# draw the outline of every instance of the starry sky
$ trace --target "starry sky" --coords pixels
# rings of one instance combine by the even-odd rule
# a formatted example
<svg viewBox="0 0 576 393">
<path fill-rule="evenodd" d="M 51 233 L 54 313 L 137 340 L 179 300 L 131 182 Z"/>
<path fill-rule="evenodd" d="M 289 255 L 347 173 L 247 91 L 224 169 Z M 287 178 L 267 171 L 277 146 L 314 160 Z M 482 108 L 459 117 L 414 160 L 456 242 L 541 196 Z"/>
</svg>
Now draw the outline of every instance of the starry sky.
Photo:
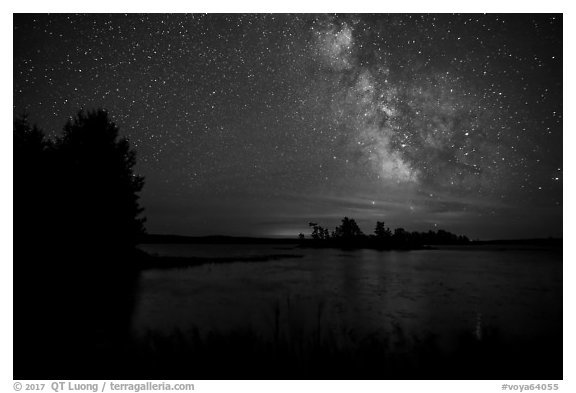
<svg viewBox="0 0 576 393">
<path fill-rule="evenodd" d="M 562 151 L 562 15 L 536 14 L 315 14 L 127 14 L 50 15 L 16 14 L 14 18 L 14 115 L 28 112 L 30 120 L 52 135 L 60 133 L 66 120 L 79 109 L 105 108 L 138 153 L 136 171 L 147 179 L 141 195 L 149 233 L 286 237 L 308 232 L 310 220 L 333 229 L 344 215 L 356 219 L 365 233 L 372 233 L 376 220 L 384 220 L 388 226 L 423 231 L 441 228 L 476 239 L 562 236 Z"/>
</svg>

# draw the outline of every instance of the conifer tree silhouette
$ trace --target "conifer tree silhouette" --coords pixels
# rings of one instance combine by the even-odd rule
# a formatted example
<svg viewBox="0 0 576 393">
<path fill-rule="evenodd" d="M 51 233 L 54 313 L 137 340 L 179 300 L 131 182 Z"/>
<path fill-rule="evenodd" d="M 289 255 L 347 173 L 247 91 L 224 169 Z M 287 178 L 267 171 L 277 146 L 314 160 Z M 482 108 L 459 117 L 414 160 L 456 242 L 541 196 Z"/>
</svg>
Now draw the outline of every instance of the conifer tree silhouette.
<svg viewBox="0 0 576 393">
<path fill-rule="evenodd" d="M 61 228 L 62 232 L 71 237 L 79 244 L 96 241 L 106 247 L 123 248 L 131 248 L 144 231 L 143 226 L 144 219 L 139 217 L 143 209 L 138 204 L 138 194 L 143 186 L 143 178 L 134 174 L 133 168 L 136 162 L 134 151 L 130 149 L 127 139 L 119 137 L 119 129 L 110 119 L 107 112 L 101 109 L 89 112 L 79 111 L 77 115 L 65 125 L 63 136 L 56 141 L 55 148 L 58 153 L 57 167 L 60 177 L 59 189 L 62 194 L 61 211 L 67 213 L 60 220 L 68 226 Z"/>
<path fill-rule="evenodd" d="M 47 378 L 89 378 L 95 374 L 90 368 L 102 360 L 101 356 L 111 350 L 121 353 L 122 347 L 127 345 L 138 275 L 136 244 L 144 230 L 138 194 L 143 186 L 143 178 L 134 174 L 135 153 L 104 110 L 80 111 L 65 126 L 64 133 L 53 141 L 47 139 L 42 131 L 29 125 L 25 116 L 14 121 L 14 194 L 15 198 L 14 285 L 14 323 L 15 367 L 20 373 L 17 377 L 22 379 Z"/>
</svg>

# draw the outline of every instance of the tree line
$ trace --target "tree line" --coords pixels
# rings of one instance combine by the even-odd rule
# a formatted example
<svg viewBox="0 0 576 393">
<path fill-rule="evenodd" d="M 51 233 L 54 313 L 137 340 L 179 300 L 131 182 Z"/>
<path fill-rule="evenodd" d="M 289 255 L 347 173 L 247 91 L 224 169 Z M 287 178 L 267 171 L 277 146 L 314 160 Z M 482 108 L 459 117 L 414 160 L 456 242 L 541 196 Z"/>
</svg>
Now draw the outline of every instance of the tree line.
<svg viewBox="0 0 576 393">
<path fill-rule="evenodd" d="M 308 224 L 312 231 L 308 240 L 303 233 L 298 234 L 300 241 L 304 244 L 319 246 L 336 246 L 340 245 L 347 246 L 369 247 L 389 249 L 396 248 L 408 249 L 413 248 L 420 248 L 426 245 L 452 245 L 469 244 L 470 240 L 467 236 L 454 234 L 445 230 L 439 229 L 435 231 L 430 230 L 427 232 L 408 231 L 403 228 L 397 228 L 393 231 L 382 221 L 377 221 L 373 233 L 368 235 L 364 234 L 354 219 L 343 217 L 341 224 L 331 231 L 314 222 Z"/>
</svg>

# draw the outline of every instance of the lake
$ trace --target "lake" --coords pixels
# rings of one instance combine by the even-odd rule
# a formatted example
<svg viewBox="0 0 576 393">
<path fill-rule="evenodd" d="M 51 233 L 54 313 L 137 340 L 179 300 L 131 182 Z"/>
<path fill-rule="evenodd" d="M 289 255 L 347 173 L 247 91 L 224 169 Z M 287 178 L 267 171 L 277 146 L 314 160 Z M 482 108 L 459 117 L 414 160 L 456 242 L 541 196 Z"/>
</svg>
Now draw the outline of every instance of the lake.
<svg viewBox="0 0 576 393">
<path fill-rule="evenodd" d="M 260 262 L 243 262 L 223 264 L 209 264 L 183 269 L 149 270 L 142 273 L 139 296 L 133 319 L 133 329 L 139 336 L 149 332 L 169 332 L 197 327 L 200 332 L 221 331 L 250 328 L 265 336 L 274 334 L 279 324 L 282 334 L 305 334 L 319 328 L 341 337 L 401 331 L 405 337 L 422 337 L 432 333 L 444 347 L 450 347 L 462 332 L 470 333 L 480 341 L 486 332 L 495 331 L 503 338 L 534 340 L 562 335 L 562 251 L 528 247 L 518 248 L 495 246 L 446 247 L 435 250 L 397 251 L 320 249 L 303 249 L 290 245 L 231 245 L 173 244 L 169 245 L 141 245 L 144 251 L 168 256 L 237 257 L 274 255 L 298 255 L 302 257 Z"/>
</svg>

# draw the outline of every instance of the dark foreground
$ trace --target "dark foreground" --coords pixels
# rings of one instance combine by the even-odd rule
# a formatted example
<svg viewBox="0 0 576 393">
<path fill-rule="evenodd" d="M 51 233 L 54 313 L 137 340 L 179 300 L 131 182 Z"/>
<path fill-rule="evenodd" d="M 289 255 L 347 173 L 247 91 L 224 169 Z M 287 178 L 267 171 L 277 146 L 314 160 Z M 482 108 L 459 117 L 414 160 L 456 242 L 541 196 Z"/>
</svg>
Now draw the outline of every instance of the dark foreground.
<svg viewBox="0 0 576 393">
<path fill-rule="evenodd" d="M 14 379 L 278 379 L 521 379 L 562 379 L 562 337 L 544 337 L 536 341 L 501 342 L 496 331 L 480 340 L 464 333 L 459 338 L 459 346 L 454 351 L 446 352 L 439 349 L 433 336 L 415 338 L 414 344 L 408 344 L 400 329 L 394 337 L 386 337 L 375 334 L 363 337 L 350 337 L 352 344 L 344 348 L 339 347 L 337 340 L 328 332 L 319 331 L 307 337 L 287 338 L 280 334 L 272 340 L 264 339 L 251 329 L 227 333 L 212 332 L 203 337 L 195 330 L 174 333 L 168 336 L 152 334 L 140 339 L 132 339 L 114 346 L 96 345 L 97 337 L 87 337 L 72 348 L 64 344 L 50 354 L 36 354 L 34 359 L 16 365 Z"/>
<path fill-rule="evenodd" d="M 360 334 L 350 328 L 343 337 L 318 321 L 317 328 L 305 335 L 292 334 L 288 326 L 283 326 L 279 317 L 282 310 L 274 310 L 270 318 L 275 323 L 272 337 L 264 336 L 255 328 L 218 332 L 201 333 L 198 329 L 176 330 L 169 334 L 152 333 L 142 336 L 133 335 L 130 324 L 134 295 L 137 291 L 139 270 L 143 268 L 183 268 L 205 263 L 231 263 L 233 258 L 177 258 L 155 257 L 139 252 L 128 256 L 134 269 L 118 272 L 111 276 L 95 269 L 92 276 L 86 269 L 80 272 L 45 270 L 43 276 L 36 276 L 36 286 L 24 296 L 22 290 L 16 299 L 14 379 L 326 379 L 562 379 L 562 337 L 535 337 L 530 340 L 503 338 L 497 329 L 488 328 L 480 335 L 463 330 L 456 339 L 457 345 L 449 350 L 438 345 L 436 336 L 430 334 L 418 337 L 408 336 L 400 325 L 391 333 Z M 282 257 L 277 254 L 264 257 L 246 258 L 250 261 L 264 262 Z M 27 287 L 21 281 L 19 289 Z"/>
<path fill-rule="evenodd" d="M 286 338 L 280 334 L 272 340 L 263 340 L 256 332 L 248 330 L 224 334 L 213 333 L 203 338 L 195 330 L 185 333 L 175 333 L 169 336 L 149 336 L 135 344 L 131 354 L 135 368 L 120 371 L 118 375 L 131 378 L 216 379 L 562 379 L 562 363 L 561 338 L 543 338 L 537 342 L 521 342 L 505 343 L 500 340 L 497 332 L 493 332 L 479 340 L 470 334 L 462 333 L 458 348 L 450 352 L 441 351 L 432 336 L 411 339 L 402 335 L 402 331 L 400 327 L 391 338 L 375 334 L 357 338 L 350 332 L 350 346 L 342 348 L 330 331 L 325 332 L 320 329 L 308 337 Z"/>
</svg>

